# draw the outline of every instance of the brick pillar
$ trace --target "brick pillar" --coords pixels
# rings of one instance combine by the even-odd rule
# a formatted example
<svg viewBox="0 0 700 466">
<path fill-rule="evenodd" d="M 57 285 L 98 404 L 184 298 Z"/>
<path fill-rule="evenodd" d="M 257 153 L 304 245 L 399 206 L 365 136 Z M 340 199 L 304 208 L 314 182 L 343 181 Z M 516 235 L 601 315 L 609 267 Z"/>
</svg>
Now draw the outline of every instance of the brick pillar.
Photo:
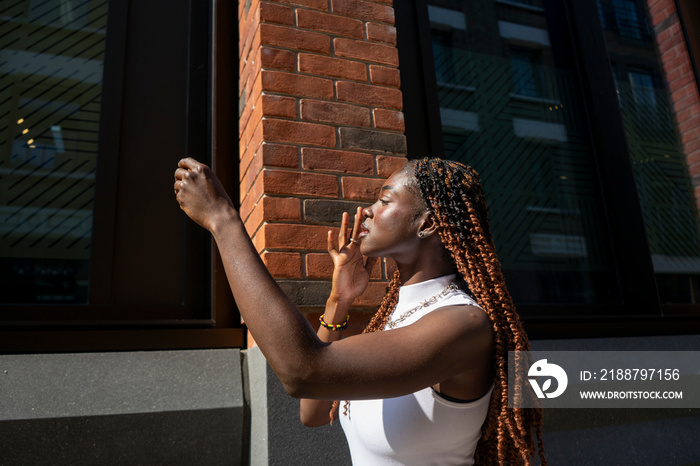
<svg viewBox="0 0 700 466">
<path fill-rule="evenodd" d="M 240 108 L 239 137 L 241 214 L 249 233 L 269 270 L 288 295 L 314 322 L 324 305 L 330 289 L 331 263 L 326 251 L 326 235 L 330 228 L 337 234 L 341 213 L 373 202 L 384 179 L 405 162 L 406 150 L 392 0 L 293 0 L 267 1 L 239 2 Z M 387 280 L 393 273 L 391 264 L 381 263 L 375 268 L 368 291 L 357 301 L 351 320 L 351 330 L 358 330 L 383 296 Z"/>
<path fill-rule="evenodd" d="M 698 207 L 700 209 L 700 98 L 687 47 L 674 0 L 647 0 L 658 47 L 672 99 L 675 112 Z"/>
</svg>

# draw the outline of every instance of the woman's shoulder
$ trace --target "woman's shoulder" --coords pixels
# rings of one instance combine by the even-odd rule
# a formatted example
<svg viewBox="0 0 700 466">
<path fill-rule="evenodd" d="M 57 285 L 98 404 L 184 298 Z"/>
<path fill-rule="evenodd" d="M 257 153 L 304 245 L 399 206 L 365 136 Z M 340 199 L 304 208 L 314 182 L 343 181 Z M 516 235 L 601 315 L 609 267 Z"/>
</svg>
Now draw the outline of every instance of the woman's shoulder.
<svg viewBox="0 0 700 466">
<path fill-rule="evenodd" d="M 480 360 L 481 356 L 486 357 L 491 354 L 495 340 L 493 325 L 484 310 L 476 305 L 464 304 L 453 304 L 439 307 L 424 316 L 413 325 L 415 331 L 430 336 L 430 341 L 443 350 L 456 354 L 469 354 L 473 356 L 470 361 Z"/>
<path fill-rule="evenodd" d="M 464 326 L 468 331 L 483 331 L 485 330 L 492 331 L 491 321 L 486 313 L 473 299 L 471 303 L 447 303 L 428 314 L 423 318 L 430 318 L 442 320 L 447 324 Z"/>
<path fill-rule="evenodd" d="M 448 305 L 452 305 L 461 304 L 473 306 L 481 308 L 481 307 L 470 293 L 457 285 L 458 284 L 453 284 L 453 290 L 444 302 L 444 304 Z"/>
<path fill-rule="evenodd" d="M 494 336 L 493 326 L 487 314 L 474 300 L 445 302 L 424 311 L 401 326 L 412 327 L 417 331 L 438 331 L 441 338 L 445 338 L 456 343 L 457 341 L 468 342 L 470 347 L 490 347 Z"/>
</svg>

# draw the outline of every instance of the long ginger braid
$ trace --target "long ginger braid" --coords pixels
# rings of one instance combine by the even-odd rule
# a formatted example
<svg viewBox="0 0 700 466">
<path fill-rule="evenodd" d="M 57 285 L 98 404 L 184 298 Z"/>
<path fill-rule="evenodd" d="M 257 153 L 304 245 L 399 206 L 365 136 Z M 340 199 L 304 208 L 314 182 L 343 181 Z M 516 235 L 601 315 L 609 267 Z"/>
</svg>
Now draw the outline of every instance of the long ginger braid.
<svg viewBox="0 0 700 466">
<path fill-rule="evenodd" d="M 531 464 L 531 458 L 538 454 L 542 464 L 546 464 L 541 436 L 542 414 L 541 409 L 508 408 L 508 372 L 507 363 L 508 351 L 529 351 L 529 342 L 506 286 L 491 235 L 485 198 L 476 172 L 472 168 L 456 162 L 434 159 L 424 159 L 414 162 L 416 180 L 422 196 L 437 219 L 442 243 L 449 252 L 458 273 L 463 279 L 477 302 L 487 314 L 493 326 L 495 336 L 494 361 L 495 386 L 486 420 L 482 428 L 482 435 L 477 447 L 475 458 L 476 464 Z M 523 395 L 516 393 L 516 398 Z"/>
<path fill-rule="evenodd" d="M 409 187 L 420 191 L 421 196 L 438 221 L 441 241 L 451 257 L 459 276 L 477 302 L 487 314 L 493 326 L 495 340 L 493 360 L 495 380 L 489 408 L 475 455 L 476 464 L 531 464 L 531 458 L 538 454 L 542 465 L 546 464 L 542 439 L 542 413 L 540 409 L 508 408 L 508 351 L 529 351 L 529 342 L 506 286 L 491 235 L 486 202 L 476 171 L 460 163 L 436 159 L 424 159 L 407 165 L 405 169 L 413 168 L 416 186 Z M 378 309 L 362 333 L 381 331 L 398 300 L 400 278 L 397 270 Z M 331 410 L 331 420 L 339 409 L 339 402 L 335 401 Z M 515 400 L 522 396 L 519 391 L 520 384 L 516 384 Z M 517 365 L 523 360 L 516 360 Z"/>
</svg>

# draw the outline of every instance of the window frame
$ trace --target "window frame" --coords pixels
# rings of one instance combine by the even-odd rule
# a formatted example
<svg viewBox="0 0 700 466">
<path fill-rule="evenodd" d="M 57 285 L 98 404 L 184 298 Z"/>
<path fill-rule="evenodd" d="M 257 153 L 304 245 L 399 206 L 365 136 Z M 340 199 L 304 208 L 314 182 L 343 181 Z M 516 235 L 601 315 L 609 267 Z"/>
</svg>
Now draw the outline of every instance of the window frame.
<svg viewBox="0 0 700 466">
<path fill-rule="evenodd" d="M 118 243 L 116 236 L 119 228 L 139 228 L 135 221 L 124 227 L 125 221 L 116 217 L 118 204 L 123 195 L 119 190 L 119 177 L 125 176 L 125 149 L 121 147 L 124 136 L 124 89 L 128 65 L 127 45 L 133 34 L 127 26 L 135 5 L 128 0 L 110 0 L 106 54 L 98 148 L 98 177 L 96 181 L 89 300 L 85 305 L 0 304 L 3 315 L 0 325 L 0 353 L 9 353 L 241 347 L 245 345 L 245 333 L 227 282 L 221 259 L 209 234 L 180 213 L 173 199 L 173 211 L 183 219 L 182 234 L 186 237 L 184 250 L 173 252 L 183 254 L 181 281 L 182 299 L 180 305 L 152 303 L 121 303 L 114 297 L 126 272 L 115 269 L 115 256 L 128 253 L 126 245 Z M 206 47 L 207 70 L 195 65 L 188 52 L 187 93 L 189 100 L 206 98 L 209 102 L 202 115 L 189 115 L 185 139 L 188 153 L 207 144 L 206 157 L 234 197 L 237 193 L 237 151 L 236 136 L 229 128 L 238 120 L 235 112 L 237 97 L 231 85 L 237 75 L 237 66 L 230 58 L 236 54 L 237 34 L 236 7 L 222 0 L 211 0 L 207 2 L 188 2 L 189 48 L 196 39 L 199 47 Z M 197 20 L 209 24 L 210 34 L 194 34 L 191 28 L 194 15 L 200 15 Z M 164 189 L 171 195 L 172 174 L 157 174 L 165 183 L 157 183 L 153 189 Z M 192 270 L 205 270 L 208 277 L 194 276 Z M 189 136 L 196 132 L 200 142 Z M 62 318 L 51 318 L 58 312 Z"/>
</svg>

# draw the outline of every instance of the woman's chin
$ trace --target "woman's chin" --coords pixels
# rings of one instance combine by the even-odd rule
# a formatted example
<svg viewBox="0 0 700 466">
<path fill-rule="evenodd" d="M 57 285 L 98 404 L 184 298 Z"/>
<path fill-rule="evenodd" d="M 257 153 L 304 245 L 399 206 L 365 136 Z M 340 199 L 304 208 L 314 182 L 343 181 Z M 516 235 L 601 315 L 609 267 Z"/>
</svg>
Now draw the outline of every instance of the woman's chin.
<svg viewBox="0 0 700 466">
<path fill-rule="evenodd" d="M 370 245 L 366 244 L 363 240 L 360 243 L 360 251 L 363 256 L 368 257 L 374 257 L 373 251 Z"/>
</svg>

